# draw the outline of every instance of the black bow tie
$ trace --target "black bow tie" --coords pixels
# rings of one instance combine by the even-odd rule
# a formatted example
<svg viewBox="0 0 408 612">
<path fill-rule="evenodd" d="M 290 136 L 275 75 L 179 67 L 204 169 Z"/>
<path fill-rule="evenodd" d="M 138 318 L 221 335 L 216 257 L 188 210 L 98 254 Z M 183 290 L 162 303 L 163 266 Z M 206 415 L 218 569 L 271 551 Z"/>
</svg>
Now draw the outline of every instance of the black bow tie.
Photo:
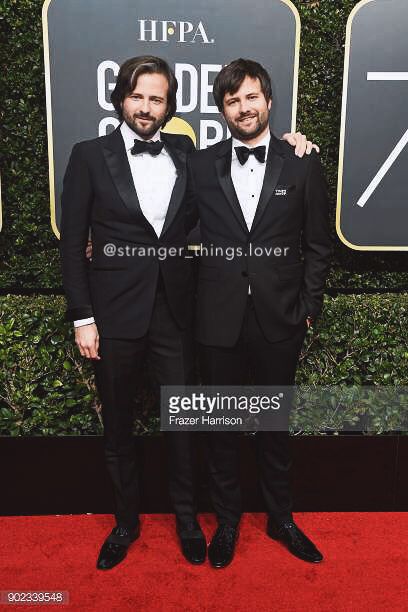
<svg viewBox="0 0 408 612">
<path fill-rule="evenodd" d="M 250 155 L 253 154 L 257 160 L 261 163 L 265 163 L 266 150 L 266 146 L 264 145 L 253 148 L 249 148 L 244 146 L 235 147 L 236 154 L 239 161 L 241 165 L 244 165 L 247 161 Z"/>
<path fill-rule="evenodd" d="M 163 148 L 164 143 L 159 140 L 155 141 L 147 141 L 136 139 L 135 138 L 134 145 L 131 150 L 131 154 L 135 155 L 147 152 L 148 153 L 153 156 L 159 155 Z"/>
</svg>

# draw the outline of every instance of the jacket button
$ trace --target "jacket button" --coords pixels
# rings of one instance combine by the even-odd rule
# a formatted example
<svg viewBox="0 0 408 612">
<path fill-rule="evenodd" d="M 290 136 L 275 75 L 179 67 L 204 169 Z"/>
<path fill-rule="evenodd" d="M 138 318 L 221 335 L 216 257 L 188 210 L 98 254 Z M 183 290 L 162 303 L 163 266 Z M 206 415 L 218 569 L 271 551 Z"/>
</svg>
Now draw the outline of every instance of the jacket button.
<svg viewBox="0 0 408 612">
<path fill-rule="evenodd" d="M 242 271 L 242 276 L 244 277 L 248 277 L 248 272 L 246 271 Z"/>
</svg>

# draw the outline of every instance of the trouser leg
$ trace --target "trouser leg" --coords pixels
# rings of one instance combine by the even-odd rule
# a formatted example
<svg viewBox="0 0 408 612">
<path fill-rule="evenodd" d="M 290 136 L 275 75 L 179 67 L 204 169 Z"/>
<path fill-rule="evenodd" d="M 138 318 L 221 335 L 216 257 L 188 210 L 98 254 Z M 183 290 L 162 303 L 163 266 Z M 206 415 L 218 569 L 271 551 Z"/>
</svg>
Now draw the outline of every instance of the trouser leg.
<svg viewBox="0 0 408 612">
<path fill-rule="evenodd" d="M 139 468 L 135 452 L 135 441 L 132 434 L 133 428 L 133 400 L 136 387 L 136 383 L 141 367 L 145 345 L 145 339 L 129 340 L 101 338 L 99 352 L 101 359 L 94 362 L 96 382 L 102 405 L 102 414 L 104 429 L 104 442 L 106 466 L 113 485 L 115 502 L 115 514 L 118 525 L 133 529 L 138 521 L 140 497 L 139 488 Z"/>
<path fill-rule="evenodd" d="M 239 476 L 239 432 L 207 432 L 207 450 L 210 493 L 212 502 L 219 524 L 227 523 L 234 526 L 238 525 L 242 511 L 241 492 Z M 200 350 L 201 376 L 204 385 L 241 385 L 245 379 L 248 366 L 244 346 L 239 342 L 234 347 L 228 348 L 201 345 Z"/>
<path fill-rule="evenodd" d="M 158 292 L 149 330 L 148 353 L 148 360 L 157 396 L 160 396 L 160 387 L 164 385 L 188 385 L 194 383 L 194 360 L 192 329 L 180 330 L 173 318 L 163 292 Z M 194 467 L 193 454 L 194 432 L 166 432 L 165 436 L 168 450 L 168 463 L 169 493 L 176 516 L 180 523 L 186 523 L 194 519 L 196 512 L 194 493 Z"/>
<path fill-rule="evenodd" d="M 278 522 L 283 522 L 292 518 L 292 497 L 290 479 L 291 458 L 290 439 L 288 431 L 288 420 L 289 414 L 287 414 L 286 429 L 278 431 L 258 431 L 255 436 L 260 480 L 268 514 Z M 295 374 L 301 349 L 305 335 L 306 325 L 295 332 L 293 336 L 282 341 L 271 343 L 266 340 L 259 325 L 253 305 L 251 303 L 249 310 L 248 336 L 252 375 L 255 385 L 276 386 L 293 386 L 295 381 Z M 291 402 L 290 398 L 292 394 L 286 391 L 288 409 Z"/>
</svg>

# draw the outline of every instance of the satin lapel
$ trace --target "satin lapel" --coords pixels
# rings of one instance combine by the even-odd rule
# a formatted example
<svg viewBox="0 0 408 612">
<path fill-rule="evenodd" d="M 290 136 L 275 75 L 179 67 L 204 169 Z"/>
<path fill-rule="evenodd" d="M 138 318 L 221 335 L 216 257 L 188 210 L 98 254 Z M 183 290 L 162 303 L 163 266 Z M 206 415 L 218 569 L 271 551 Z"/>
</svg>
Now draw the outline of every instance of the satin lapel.
<svg viewBox="0 0 408 612">
<path fill-rule="evenodd" d="M 108 136 L 103 146 L 103 152 L 105 160 L 114 183 L 122 200 L 129 211 L 132 215 L 136 215 L 142 220 L 146 227 L 156 235 L 153 228 L 143 214 L 141 209 L 128 160 L 124 142 L 119 128 L 118 128 Z"/>
<path fill-rule="evenodd" d="M 220 185 L 229 203 L 236 218 L 246 233 L 248 233 L 248 229 L 242 211 L 239 201 L 237 197 L 231 175 L 231 163 L 232 149 L 231 138 L 223 142 L 215 162 L 216 172 Z"/>
<path fill-rule="evenodd" d="M 161 133 L 161 137 L 165 145 L 166 150 L 169 154 L 175 166 L 177 175 L 170 200 L 165 220 L 161 234 L 161 237 L 167 231 L 175 217 L 179 209 L 184 197 L 186 186 L 186 153 L 170 145 L 165 133 Z"/>
<path fill-rule="evenodd" d="M 267 159 L 264 180 L 257 208 L 251 229 L 251 233 L 260 221 L 270 200 L 274 193 L 284 162 L 283 152 L 276 138 L 272 134 Z"/>
</svg>

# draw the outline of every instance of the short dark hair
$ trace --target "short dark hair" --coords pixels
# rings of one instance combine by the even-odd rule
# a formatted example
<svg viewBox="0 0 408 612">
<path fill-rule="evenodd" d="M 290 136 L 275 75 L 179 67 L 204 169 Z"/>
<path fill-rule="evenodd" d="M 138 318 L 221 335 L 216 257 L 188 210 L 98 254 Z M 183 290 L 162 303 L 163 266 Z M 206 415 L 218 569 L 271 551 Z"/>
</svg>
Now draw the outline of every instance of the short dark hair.
<svg viewBox="0 0 408 612">
<path fill-rule="evenodd" d="M 178 84 L 174 73 L 166 61 L 158 57 L 152 56 L 138 56 L 126 60 L 120 67 L 115 87 L 111 95 L 111 101 L 120 120 L 124 120 L 121 105 L 126 97 L 134 90 L 138 79 L 142 74 L 151 73 L 163 74 L 167 79 L 168 83 L 168 94 L 167 98 L 168 106 L 168 111 L 163 125 L 169 121 L 174 115 L 176 111 L 176 96 Z"/>
<path fill-rule="evenodd" d="M 214 100 L 220 112 L 223 112 L 223 102 L 226 93 L 232 94 L 236 93 L 247 76 L 259 79 L 262 91 L 267 102 L 272 99 L 272 88 L 270 76 L 263 66 L 257 62 L 249 59 L 238 58 L 227 65 L 223 67 L 214 80 L 213 91 Z"/>
</svg>

